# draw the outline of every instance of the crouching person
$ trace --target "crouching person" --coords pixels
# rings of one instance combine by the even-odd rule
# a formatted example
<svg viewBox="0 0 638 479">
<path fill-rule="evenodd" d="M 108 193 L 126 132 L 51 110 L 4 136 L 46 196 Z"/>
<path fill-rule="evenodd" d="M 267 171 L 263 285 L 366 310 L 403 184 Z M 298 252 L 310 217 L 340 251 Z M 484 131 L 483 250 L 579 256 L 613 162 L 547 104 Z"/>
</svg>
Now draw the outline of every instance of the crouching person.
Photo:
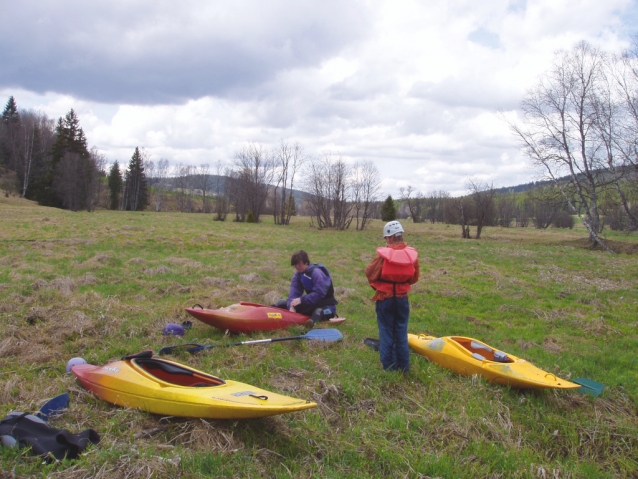
<svg viewBox="0 0 638 479">
<path fill-rule="evenodd" d="M 307 253 L 303 250 L 299 250 L 292 255 L 291 264 L 295 269 L 291 282 L 288 299 L 279 300 L 274 306 L 287 309 L 291 311 L 310 316 L 310 318 L 306 323 L 307 327 L 312 328 L 317 322 L 331 319 L 337 315 L 336 309 L 337 301 L 334 295 L 334 289 L 329 271 L 326 267 L 320 264 L 311 264 Z"/>
</svg>

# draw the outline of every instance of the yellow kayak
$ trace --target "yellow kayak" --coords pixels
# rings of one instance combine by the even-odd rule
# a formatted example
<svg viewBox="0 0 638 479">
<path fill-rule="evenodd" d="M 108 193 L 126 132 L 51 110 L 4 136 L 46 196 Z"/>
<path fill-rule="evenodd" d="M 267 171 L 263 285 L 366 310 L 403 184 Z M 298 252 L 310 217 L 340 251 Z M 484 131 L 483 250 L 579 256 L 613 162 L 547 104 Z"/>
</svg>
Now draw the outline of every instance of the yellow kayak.
<svg viewBox="0 0 638 479">
<path fill-rule="evenodd" d="M 565 389 L 580 388 L 581 385 L 565 380 L 550 373 L 540 369 L 523 359 L 497 350 L 486 344 L 471 338 L 456 336 L 450 336 L 437 338 L 422 334 L 418 335 L 408 334 L 408 342 L 411 349 L 416 353 L 425 357 L 434 362 L 459 374 L 469 376 L 476 374 L 484 377 L 490 382 L 520 388 L 558 388 Z"/>
<path fill-rule="evenodd" d="M 169 361 L 152 357 L 152 352 L 148 351 L 102 366 L 96 366 L 87 364 L 75 365 L 71 369 L 83 386 L 94 393 L 99 398 L 116 405 L 138 409 L 155 414 L 175 416 L 221 419 L 239 419 L 256 418 L 292 412 L 317 407 L 316 403 L 271 392 L 246 384 L 229 380 L 223 380 L 192 368 Z"/>
</svg>

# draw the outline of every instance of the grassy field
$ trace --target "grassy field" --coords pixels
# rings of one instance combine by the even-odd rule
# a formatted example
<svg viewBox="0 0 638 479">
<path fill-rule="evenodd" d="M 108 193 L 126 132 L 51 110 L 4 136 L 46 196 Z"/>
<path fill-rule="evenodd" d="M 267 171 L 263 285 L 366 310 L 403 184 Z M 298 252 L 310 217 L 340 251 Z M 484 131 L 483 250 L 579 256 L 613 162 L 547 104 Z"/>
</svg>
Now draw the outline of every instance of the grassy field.
<svg viewBox="0 0 638 479">
<path fill-rule="evenodd" d="M 638 478 L 637 290 L 638 268 L 636 253 L 614 255 L 584 248 L 585 230 L 484 229 L 482 240 L 460 240 L 460 226 L 406 224 L 408 243 L 419 250 L 422 276 L 411 297 L 410 333 L 472 336 L 565 378 L 586 377 L 606 384 L 605 392 L 597 399 L 571 391 L 522 391 L 489 384 L 480 378 L 459 376 L 412 354 L 410 374 L 382 372 L 377 353 L 362 344 L 365 337 L 378 337 L 372 295 L 363 271 L 382 242 L 378 220 L 365 232 L 312 229 L 308 218 L 293 218 L 293 225 L 219 223 L 202 214 L 112 212 L 76 213 L 34 206 L 30 203 L 3 197 L 0 201 L 0 410 L 35 412 L 46 399 L 65 391 L 71 392 L 70 410 L 51 424 L 75 432 L 88 428 L 97 429 L 103 440 L 77 460 L 48 465 L 26 453 L 8 449 L 0 450 L 0 477 L 100 478 L 307 477 L 460 478 Z M 164 325 L 189 319 L 183 309 L 198 303 L 215 309 L 241 300 L 268 303 L 286 295 L 292 271 L 289 254 L 303 247 L 313 261 L 325 263 L 333 274 L 341 315 L 349 319 L 340 327 L 345 340 L 330 344 L 300 341 L 209 350 L 195 356 L 179 355 L 175 359 L 223 378 L 236 380 L 319 403 L 316 409 L 259 420 L 231 421 L 167 418 L 113 406 L 89 395 L 64 368 L 68 359 L 78 355 L 96 365 L 128 354 L 182 342 L 161 336 Z M 199 343 L 227 341 L 222 332 L 196 321 L 184 340 Z M 607 237 L 620 251 L 637 251 L 635 237 L 619 235 Z M 253 339 L 303 333 L 296 329 L 253 335 Z"/>
</svg>

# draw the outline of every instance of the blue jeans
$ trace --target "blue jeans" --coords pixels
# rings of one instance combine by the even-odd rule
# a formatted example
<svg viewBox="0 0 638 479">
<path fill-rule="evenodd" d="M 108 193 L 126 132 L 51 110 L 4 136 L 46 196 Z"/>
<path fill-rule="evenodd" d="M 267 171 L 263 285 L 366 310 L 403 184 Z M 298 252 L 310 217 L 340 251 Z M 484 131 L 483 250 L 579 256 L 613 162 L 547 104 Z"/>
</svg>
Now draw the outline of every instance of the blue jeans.
<svg viewBox="0 0 638 479">
<path fill-rule="evenodd" d="M 395 297 L 376 302 L 376 309 L 380 340 L 380 360 L 385 370 L 400 370 L 404 372 L 409 372 L 409 348 L 407 339 L 409 315 L 410 311 L 408 297 L 398 298 Z"/>
</svg>

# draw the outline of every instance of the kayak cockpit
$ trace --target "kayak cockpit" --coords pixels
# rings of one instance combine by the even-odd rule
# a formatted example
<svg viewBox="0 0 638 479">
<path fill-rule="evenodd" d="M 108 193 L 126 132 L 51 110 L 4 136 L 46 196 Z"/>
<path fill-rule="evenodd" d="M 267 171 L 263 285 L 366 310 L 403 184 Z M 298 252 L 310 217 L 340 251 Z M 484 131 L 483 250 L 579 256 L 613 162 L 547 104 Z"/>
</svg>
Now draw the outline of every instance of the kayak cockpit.
<svg viewBox="0 0 638 479">
<path fill-rule="evenodd" d="M 212 387 L 226 384 L 222 379 L 209 375 L 172 363 L 152 358 L 135 358 L 130 361 L 142 370 L 147 374 L 161 381 L 174 385 L 186 387 Z"/>
<path fill-rule="evenodd" d="M 479 360 L 484 361 L 484 360 L 503 363 L 510 363 L 515 362 L 506 353 L 496 350 L 485 344 L 471 338 L 459 337 L 452 337 L 452 339 L 470 353 L 473 358 Z"/>
</svg>

